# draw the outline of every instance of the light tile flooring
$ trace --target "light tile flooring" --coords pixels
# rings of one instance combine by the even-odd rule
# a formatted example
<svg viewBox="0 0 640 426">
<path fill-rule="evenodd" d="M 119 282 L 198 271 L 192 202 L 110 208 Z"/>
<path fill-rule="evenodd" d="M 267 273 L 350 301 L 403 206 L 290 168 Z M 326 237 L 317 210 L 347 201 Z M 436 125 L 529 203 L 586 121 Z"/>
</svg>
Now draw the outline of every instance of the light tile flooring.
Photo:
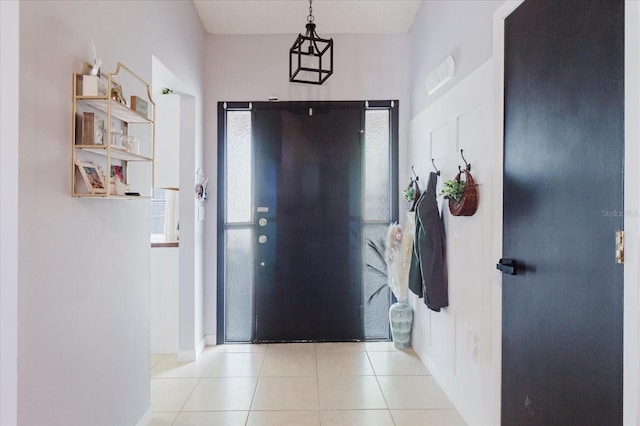
<svg viewBox="0 0 640 426">
<path fill-rule="evenodd" d="M 369 343 L 312 343 L 245 345 L 224 345 L 208 347 L 196 362 L 177 362 L 175 355 L 153 355 L 151 362 L 151 401 L 154 414 L 151 425 L 285 426 L 459 426 L 465 423 L 414 352 L 394 350 L 392 342 Z"/>
</svg>

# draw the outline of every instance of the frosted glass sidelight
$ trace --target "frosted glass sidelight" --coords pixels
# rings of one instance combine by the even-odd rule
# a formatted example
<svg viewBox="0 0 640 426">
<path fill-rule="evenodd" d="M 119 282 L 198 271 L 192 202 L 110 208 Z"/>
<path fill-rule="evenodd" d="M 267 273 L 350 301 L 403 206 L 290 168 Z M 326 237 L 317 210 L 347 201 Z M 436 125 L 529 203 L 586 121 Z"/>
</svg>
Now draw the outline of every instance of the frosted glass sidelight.
<svg viewBox="0 0 640 426">
<path fill-rule="evenodd" d="M 252 229 L 230 229 L 225 232 L 225 268 L 224 272 L 225 292 L 225 334 L 224 338 L 226 342 L 249 342 L 252 338 L 253 298 L 253 282 Z"/>
<path fill-rule="evenodd" d="M 385 239 L 387 230 L 387 225 L 367 225 L 364 229 L 365 244 L 363 250 L 365 267 L 363 268 L 364 320 L 365 339 L 369 340 L 388 339 L 390 334 L 388 314 L 391 296 L 388 286 L 369 303 L 367 301 L 371 294 L 383 284 L 386 284 L 386 279 L 379 274 L 370 270 L 365 266 L 369 264 L 384 271 L 385 265 L 373 252 L 366 242 L 370 239 L 377 242 L 381 239 Z"/>
<path fill-rule="evenodd" d="M 366 221 L 381 220 L 390 220 L 390 193 L 391 189 L 390 178 L 390 118 L 388 108 L 378 110 L 365 110 L 365 206 L 364 212 Z"/>
<path fill-rule="evenodd" d="M 251 161 L 252 157 L 251 122 L 251 111 L 228 111 L 226 115 L 227 119 L 226 134 L 226 223 L 245 223 L 250 222 L 252 215 L 251 207 L 252 203 L 252 186 Z"/>
</svg>

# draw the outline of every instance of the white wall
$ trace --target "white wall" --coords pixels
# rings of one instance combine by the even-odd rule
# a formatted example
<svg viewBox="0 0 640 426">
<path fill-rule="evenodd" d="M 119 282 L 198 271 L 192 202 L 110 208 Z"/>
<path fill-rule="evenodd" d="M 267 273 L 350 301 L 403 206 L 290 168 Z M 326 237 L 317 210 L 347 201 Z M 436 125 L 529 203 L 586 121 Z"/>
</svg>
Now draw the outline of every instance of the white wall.
<svg viewBox="0 0 640 426">
<path fill-rule="evenodd" d="M 297 35 L 239 36 L 208 36 L 206 47 L 206 69 L 207 79 L 205 110 L 205 130 L 207 137 L 205 149 L 205 170 L 210 180 L 210 194 L 209 209 L 206 223 L 205 256 L 207 260 L 205 268 L 205 333 L 212 336 L 216 334 L 216 222 L 215 211 L 217 163 L 217 101 L 266 101 L 269 96 L 277 96 L 280 101 L 319 100 L 369 100 L 398 99 L 400 107 L 399 155 L 401 159 L 399 167 L 400 186 L 406 185 L 411 172 L 406 162 L 406 147 L 409 112 L 409 50 L 408 35 L 337 35 L 323 34 L 321 25 L 318 30 L 322 36 L 332 36 L 334 40 L 334 74 L 321 86 L 292 83 L 288 82 L 288 50 Z"/>
<path fill-rule="evenodd" d="M 196 171 L 203 168 L 203 147 L 201 117 L 202 99 L 165 65 L 155 56 L 152 61 L 153 65 L 153 89 L 159 99 L 163 96 L 159 93 L 163 87 L 171 88 L 179 99 L 178 118 L 179 131 L 177 142 L 181 154 L 172 160 L 176 167 L 177 172 L 168 177 L 172 187 L 178 186 L 183 189 L 179 195 L 179 209 L 181 217 L 181 237 L 179 255 L 179 293 L 178 297 L 179 309 L 178 325 L 179 343 L 178 358 L 182 360 L 194 360 L 204 347 L 203 300 L 203 250 L 204 214 L 200 214 L 202 202 L 195 200 L 194 193 Z M 164 177 L 161 176 L 155 187 L 163 186 Z M 166 167 L 161 158 L 159 167 Z M 161 151 L 160 156 L 166 154 Z"/>
<path fill-rule="evenodd" d="M 124 63 L 147 81 L 151 81 L 152 55 L 158 56 L 197 95 L 202 94 L 204 34 L 195 9 L 190 2 L 154 2 L 153 7 L 144 2 L 92 1 L 88 2 L 20 2 L 20 126 L 19 149 L 19 216 L 18 372 L 18 420 L 19 424 L 112 425 L 134 424 L 149 410 L 149 251 L 149 203 L 143 200 L 127 201 L 76 199 L 70 197 L 71 91 L 72 73 L 81 70 L 83 61 L 89 58 L 93 39 L 106 72 L 114 70 L 117 61 Z M 201 124 L 199 105 L 193 116 Z M 185 238 L 195 240 L 195 233 Z"/>
<path fill-rule="evenodd" d="M 179 188 L 180 127 L 180 95 L 176 94 L 157 94 L 154 98 L 157 110 L 156 115 L 156 144 L 154 169 L 155 173 L 154 186 L 157 188 Z"/>
<path fill-rule="evenodd" d="M 178 316 L 179 248 L 175 247 L 157 247 L 151 249 L 150 259 L 151 263 L 150 308 L 150 322 L 151 354 L 178 354 Z"/>
<path fill-rule="evenodd" d="M 467 0 L 429 0 L 422 2 L 410 31 L 410 43 L 411 65 L 410 71 L 411 97 L 411 117 L 414 117 L 472 72 L 492 56 L 492 30 L 491 23 L 493 11 L 502 4 L 502 0 L 471 1 Z M 454 77 L 439 90 L 430 96 L 427 96 L 426 85 L 426 78 L 450 53 L 455 57 L 456 71 Z"/>
<path fill-rule="evenodd" d="M 462 262 L 466 265 L 450 276 L 450 308 L 440 313 L 430 313 L 416 298 L 416 321 L 414 331 L 414 346 L 440 384 L 469 424 L 500 424 L 501 334 L 501 280 L 492 267 L 501 252 L 501 159 L 501 140 L 502 34 L 498 27 L 517 2 L 447 2 L 429 1 L 422 4 L 411 32 L 411 49 L 412 115 L 410 141 L 410 155 L 422 158 L 434 155 L 445 176 L 455 172 L 457 143 L 464 149 L 466 158 L 472 163 L 474 175 L 480 183 L 480 207 L 475 216 L 464 221 L 454 218 L 447 219 L 450 262 Z M 640 305 L 638 253 L 640 240 L 638 219 L 639 193 L 638 165 L 640 161 L 638 138 L 640 131 L 640 91 L 637 77 L 640 66 L 640 5 L 634 1 L 626 1 L 626 105 L 625 224 L 626 254 L 625 275 L 624 424 L 640 424 L 640 332 L 639 315 Z M 424 78 L 447 54 L 453 52 L 457 62 L 457 76 L 434 95 L 427 98 L 424 88 Z M 495 128 L 479 131 L 475 155 L 465 145 L 462 121 L 472 122 L 474 113 L 484 116 L 486 125 Z M 487 103 L 478 110 L 477 104 L 487 90 L 495 90 L 494 105 Z M 423 173 L 431 167 L 422 160 L 419 170 Z M 491 30 L 492 25 L 496 35 L 492 49 Z M 467 240 L 463 246 L 458 236 L 463 234 Z M 477 336 L 478 352 L 472 352 Z M 490 61 L 482 65 L 482 61 L 491 57 Z M 496 25 L 491 24 L 493 12 Z M 494 74 L 488 73 L 495 66 Z"/>
<path fill-rule="evenodd" d="M 179 208 L 180 216 L 179 303 L 179 348 L 178 359 L 185 360 L 195 360 L 204 347 L 204 329 L 202 308 L 203 300 L 203 257 L 204 221 L 200 220 L 199 209 L 201 202 L 195 200 L 195 195 L 196 170 L 202 167 L 202 143 L 199 134 L 198 120 L 195 120 L 199 108 L 194 97 L 182 95 L 181 99 L 180 112 L 180 183 Z"/>
<path fill-rule="evenodd" d="M 18 325 L 17 307 L 18 297 L 18 188 L 15 183 L 18 179 L 18 140 L 19 99 L 18 95 L 19 79 L 19 22 L 20 14 L 18 1 L 0 1 L 0 91 L 1 95 L 0 100 L 0 424 L 8 426 L 17 424 L 17 365 L 18 343 L 17 337 Z"/>
<path fill-rule="evenodd" d="M 501 169 L 495 166 L 493 153 L 494 69 L 491 59 L 474 71 L 411 121 L 409 154 L 420 176 L 427 176 L 432 169 L 430 159 L 434 158 L 441 172 L 439 188 L 444 180 L 453 178 L 458 171 L 457 166 L 465 164 L 460 156 L 460 149 L 464 149 L 465 158 L 472 164 L 471 172 L 479 186 L 479 209 L 472 217 L 451 217 L 447 205 L 443 202 L 443 213 L 447 235 L 449 307 L 437 313 L 427 309 L 423 300 L 411 295 L 415 315 L 412 345 L 468 424 L 487 425 L 500 423 L 492 411 L 493 398 L 500 393 L 492 375 L 496 356 L 493 345 L 495 339 L 500 339 L 500 330 L 492 330 L 496 309 L 493 292 L 498 274 L 492 266 L 493 255 L 491 246 L 494 181 L 494 174 Z"/>
<path fill-rule="evenodd" d="M 458 151 L 464 149 L 466 159 L 472 163 L 472 173 L 480 186 L 480 207 L 472 218 L 451 218 L 444 204 L 448 250 L 450 307 L 439 313 L 429 311 L 421 300 L 413 296 L 415 311 L 413 346 L 466 421 L 478 425 L 499 424 L 500 376 L 495 374 L 500 368 L 500 330 L 496 325 L 500 323 L 501 295 L 488 268 L 492 265 L 492 223 L 495 170 L 493 151 L 493 89 L 494 82 L 492 58 L 492 15 L 503 1 L 426 1 L 421 4 L 410 32 L 411 66 L 411 115 L 409 160 L 425 177 L 432 168 L 429 159 L 434 158 L 442 173 L 441 182 L 456 175 L 458 164 L 463 164 Z M 456 72 L 452 79 L 430 96 L 426 93 L 426 76 L 450 53 L 456 60 Z"/>
</svg>

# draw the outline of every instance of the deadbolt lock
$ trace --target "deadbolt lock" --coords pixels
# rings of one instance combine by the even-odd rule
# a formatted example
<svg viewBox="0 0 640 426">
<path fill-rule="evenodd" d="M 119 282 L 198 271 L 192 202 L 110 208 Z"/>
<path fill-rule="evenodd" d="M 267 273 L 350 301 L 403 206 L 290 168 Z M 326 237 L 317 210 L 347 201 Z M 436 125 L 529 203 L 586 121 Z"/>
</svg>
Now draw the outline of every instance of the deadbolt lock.
<svg viewBox="0 0 640 426">
<path fill-rule="evenodd" d="M 624 231 L 622 230 L 617 230 L 616 233 L 616 263 L 620 264 L 624 264 Z"/>
</svg>

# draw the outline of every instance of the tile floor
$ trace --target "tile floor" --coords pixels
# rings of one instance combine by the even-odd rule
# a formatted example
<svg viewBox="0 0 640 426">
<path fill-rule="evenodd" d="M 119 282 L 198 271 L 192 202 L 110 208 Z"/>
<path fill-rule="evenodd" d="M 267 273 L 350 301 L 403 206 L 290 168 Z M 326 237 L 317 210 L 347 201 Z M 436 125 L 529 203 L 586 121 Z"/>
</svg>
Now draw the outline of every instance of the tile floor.
<svg viewBox="0 0 640 426">
<path fill-rule="evenodd" d="M 151 361 L 151 401 L 154 414 L 151 425 L 285 426 L 459 426 L 465 423 L 414 352 L 394 350 L 392 342 L 369 343 L 312 343 L 245 345 L 224 345 L 208 347 L 196 362 L 177 362 L 175 355 L 153 355 Z"/>
</svg>

